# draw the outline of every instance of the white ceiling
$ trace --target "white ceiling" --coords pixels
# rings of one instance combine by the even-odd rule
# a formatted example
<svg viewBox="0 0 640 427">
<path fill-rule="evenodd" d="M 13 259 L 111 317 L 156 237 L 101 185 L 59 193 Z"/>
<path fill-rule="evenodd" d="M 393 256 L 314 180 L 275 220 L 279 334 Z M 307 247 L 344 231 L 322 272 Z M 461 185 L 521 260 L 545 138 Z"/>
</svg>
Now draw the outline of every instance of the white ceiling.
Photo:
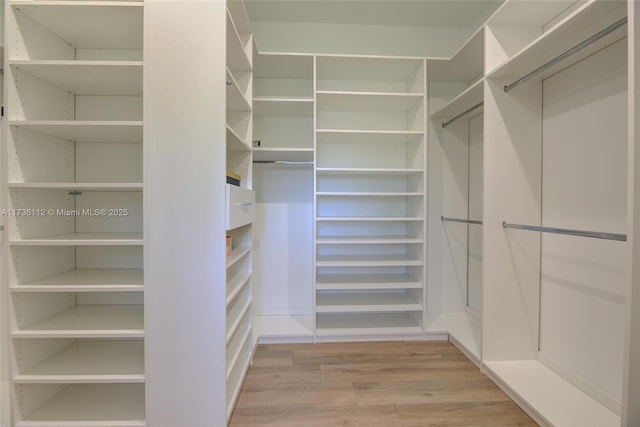
<svg viewBox="0 0 640 427">
<path fill-rule="evenodd" d="M 252 21 L 282 22 L 381 25 L 419 26 L 432 27 L 477 27 L 497 9 L 503 0 L 245 0 L 249 16 Z"/>
</svg>

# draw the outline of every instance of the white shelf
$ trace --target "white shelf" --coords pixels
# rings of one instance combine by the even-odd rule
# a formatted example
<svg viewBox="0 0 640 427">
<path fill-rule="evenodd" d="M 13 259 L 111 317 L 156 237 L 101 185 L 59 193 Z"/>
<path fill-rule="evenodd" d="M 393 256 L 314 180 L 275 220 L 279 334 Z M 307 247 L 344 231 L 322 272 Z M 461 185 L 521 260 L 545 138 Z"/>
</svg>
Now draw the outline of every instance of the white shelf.
<svg viewBox="0 0 640 427">
<path fill-rule="evenodd" d="M 15 68 L 26 72 L 59 88 L 76 95 L 138 96 L 142 96 L 143 82 L 143 61 L 85 61 L 43 60 L 10 60 L 10 65 Z"/>
<path fill-rule="evenodd" d="M 143 245 L 143 240 L 142 233 L 75 233 L 73 234 L 67 234 L 17 239 L 10 240 L 10 244 L 14 246 L 81 246 L 134 245 Z"/>
<path fill-rule="evenodd" d="M 247 272 L 239 272 L 234 274 L 231 278 L 229 278 L 226 286 L 227 290 L 226 303 L 228 307 L 231 302 L 244 288 L 247 284 L 251 277 L 251 273 Z"/>
<path fill-rule="evenodd" d="M 230 343 L 227 349 L 226 359 L 227 363 L 226 374 L 226 380 L 228 381 L 236 364 L 240 358 L 242 351 L 249 345 L 249 340 L 252 332 L 251 325 L 248 323 L 238 330 L 236 335 Z M 231 354 L 228 354 L 230 350 Z"/>
<path fill-rule="evenodd" d="M 524 76 L 538 67 L 544 64 L 618 20 L 626 16 L 626 2 L 612 2 L 604 0 L 590 0 L 582 7 L 572 13 L 499 66 L 488 74 L 486 78 L 508 78 L 517 79 Z M 557 65 L 550 68 L 543 73 L 535 77 L 535 80 L 541 80 L 589 56 L 614 42 L 623 38 L 627 35 L 626 25 L 622 27 L 574 54 Z"/>
<path fill-rule="evenodd" d="M 424 133 L 421 131 L 385 131 L 353 130 L 322 129 L 317 129 L 317 143 L 338 143 L 342 144 L 353 143 L 374 144 L 372 143 L 395 144 L 401 144 L 408 143 L 422 137 Z"/>
<path fill-rule="evenodd" d="M 342 196 L 357 197 L 411 197 L 424 196 L 424 193 L 420 192 L 317 192 L 316 194 L 317 196 L 338 197 Z"/>
<path fill-rule="evenodd" d="M 316 322 L 317 336 L 327 336 L 354 335 L 358 336 L 367 335 L 389 335 L 412 334 L 422 334 L 422 328 L 409 313 L 360 313 L 356 314 L 318 314 Z"/>
<path fill-rule="evenodd" d="M 336 168 L 318 167 L 315 172 L 319 175 L 385 175 L 400 176 L 419 175 L 424 173 L 424 170 L 420 169 L 406 169 L 398 168 L 394 169 L 388 168 Z"/>
<path fill-rule="evenodd" d="M 81 427 L 145 427 L 145 393 L 143 384 L 71 384 L 45 403 L 32 414 L 16 424 L 16 427 Z"/>
<path fill-rule="evenodd" d="M 14 383 L 119 383 L 144 382 L 144 346 L 142 340 L 118 341 L 98 341 L 91 340 L 76 342 L 24 373 L 14 376 Z"/>
<path fill-rule="evenodd" d="M 254 117 L 313 117 L 313 98 L 294 98 L 262 97 L 254 97 L 253 101 L 254 111 Z"/>
<path fill-rule="evenodd" d="M 423 284 L 414 278 L 404 274 L 318 274 L 316 277 L 316 290 L 363 290 L 386 289 L 422 289 Z"/>
<path fill-rule="evenodd" d="M 276 316 L 268 315 L 253 315 L 253 327 L 254 339 L 259 343 L 274 343 L 297 342 L 312 342 L 314 333 L 313 324 L 313 315 L 280 315 Z"/>
<path fill-rule="evenodd" d="M 226 344 L 228 345 L 231 340 L 238 329 L 239 329 L 243 322 L 247 321 L 247 315 L 251 308 L 251 298 L 247 298 L 242 304 L 237 304 L 231 311 L 227 313 L 227 323 Z"/>
<path fill-rule="evenodd" d="M 404 236 L 400 235 L 396 236 L 388 235 L 364 235 L 360 236 L 354 235 L 336 235 L 334 236 L 319 236 L 315 239 L 317 244 L 419 244 L 424 243 L 424 239 L 408 236 Z"/>
<path fill-rule="evenodd" d="M 73 270 L 52 276 L 46 277 L 28 283 L 12 286 L 11 291 L 28 292 L 103 292 L 115 291 L 119 292 L 128 291 L 141 291 L 144 289 L 143 280 L 143 269 L 85 269 L 83 270 Z"/>
<path fill-rule="evenodd" d="M 226 267 L 227 269 L 231 267 L 240 260 L 246 255 L 251 252 L 252 248 L 250 247 L 239 247 L 234 249 L 233 250 L 231 254 L 227 259 L 226 262 Z"/>
<path fill-rule="evenodd" d="M 245 97 L 244 93 L 240 88 L 236 80 L 231 72 L 227 69 L 227 80 L 232 84 L 227 84 L 226 97 L 227 106 L 227 111 L 234 112 L 251 112 L 252 108 L 249 102 Z"/>
<path fill-rule="evenodd" d="M 283 79 L 299 79 L 311 81 L 313 74 L 313 56 L 293 53 L 280 53 L 260 52 L 254 59 L 254 78 L 258 79 L 262 78 Z"/>
<path fill-rule="evenodd" d="M 63 139 L 80 142 L 142 142 L 143 138 L 143 125 L 142 121 L 69 121 L 47 120 L 10 120 L 9 125 L 25 129 Z"/>
<path fill-rule="evenodd" d="M 396 222 L 419 221 L 423 221 L 423 218 L 419 217 L 317 217 L 315 221 L 338 222 Z"/>
<path fill-rule="evenodd" d="M 227 420 L 231 417 L 236 401 L 240 393 L 246 373 L 250 364 L 252 352 L 249 351 L 241 353 L 226 383 L 226 404 Z"/>
<path fill-rule="evenodd" d="M 142 338 L 144 334 L 143 307 L 139 305 L 87 305 L 85 306 L 76 306 L 21 329 L 12 331 L 12 336 L 18 338 L 47 338 L 62 337 L 85 338 Z"/>
<path fill-rule="evenodd" d="M 57 182 L 47 183 L 48 182 L 21 183 L 11 182 L 7 184 L 9 188 L 32 189 L 72 190 L 99 191 L 142 191 L 143 187 L 143 183 L 63 183 Z"/>
<path fill-rule="evenodd" d="M 427 76 L 430 81 L 465 81 L 469 82 L 483 74 L 484 70 L 484 25 L 476 32 L 463 45 L 450 59 L 433 59 L 427 60 Z"/>
<path fill-rule="evenodd" d="M 483 102 L 484 92 L 484 79 L 481 79 L 462 92 L 443 107 L 432 114 L 434 118 L 450 119 L 460 114 L 481 102 Z M 479 106 L 478 109 L 473 111 L 477 112 L 482 111 Z"/>
<path fill-rule="evenodd" d="M 227 147 L 228 151 L 235 152 L 248 152 L 252 151 L 251 146 L 244 141 L 236 132 L 236 131 L 228 125 L 226 127 L 226 137 Z"/>
<path fill-rule="evenodd" d="M 313 161 L 313 156 L 314 152 L 313 148 L 263 148 L 259 147 L 253 149 L 254 160 L 281 161 Z"/>
<path fill-rule="evenodd" d="M 421 93 L 396 93 L 362 92 L 324 91 L 316 91 L 317 107 L 318 111 L 363 112 L 403 112 L 408 111 L 417 106 L 425 96 Z"/>
<path fill-rule="evenodd" d="M 235 25 L 229 13 L 227 13 L 227 65 L 230 70 L 235 71 L 251 71 L 252 67 L 246 51 L 245 47 L 249 40 L 242 40 L 242 34 L 239 34 Z"/>
<path fill-rule="evenodd" d="M 348 56 L 318 55 L 317 60 L 317 80 L 324 80 L 386 81 L 401 82 L 407 82 L 423 63 L 423 58 L 411 58 L 371 56 Z"/>
<path fill-rule="evenodd" d="M 421 266 L 424 264 L 422 260 L 415 259 L 405 255 L 342 255 L 318 255 L 316 259 L 316 267 L 323 267 L 392 267 L 415 266 Z"/>
<path fill-rule="evenodd" d="M 353 293 L 337 292 L 335 293 L 318 293 L 316 296 L 316 313 L 350 313 L 383 312 L 422 311 L 422 305 L 403 292 L 385 292 L 373 293 L 357 292 Z"/>
<path fill-rule="evenodd" d="M 244 33 L 252 33 L 251 23 L 248 16 L 244 2 L 240 1 L 231 1 L 227 3 L 227 9 L 233 20 L 235 25 L 239 32 Z"/>
<path fill-rule="evenodd" d="M 488 371 L 488 375 L 517 400 L 523 402 L 550 425 L 559 426 L 604 427 L 620 427 L 620 417 L 546 367 L 537 360 L 523 360 L 521 361 L 485 361 L 485 367 Z"/>
<path fill-rule="evenodd" d="M 101 1 L 13 1 L 9 4 L 15 9 L 21 11 L 50 31 L 76 48 L 129 49 L 143 49 L 143 2 Z"/>
</svg>

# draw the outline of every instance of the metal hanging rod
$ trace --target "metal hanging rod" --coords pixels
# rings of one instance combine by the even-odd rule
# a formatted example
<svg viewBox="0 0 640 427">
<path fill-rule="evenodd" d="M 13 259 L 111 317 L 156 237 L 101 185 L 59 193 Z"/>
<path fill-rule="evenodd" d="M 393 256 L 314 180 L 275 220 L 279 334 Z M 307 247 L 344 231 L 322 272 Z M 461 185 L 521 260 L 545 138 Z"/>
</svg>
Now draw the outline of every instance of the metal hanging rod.
<svg viewBox="0 0 640 427">
<path fill-rule="evenodd" d="M 463 219 L 448 217 L 441 216 L 441 221 L 446 222 L 454 222 L 470 224 L 476 224 L 481 225 L 484 223 L 480 220 L 475 220 Z"/>
<path fill-rule="evenodd" d="M 512 224 L 503 222 L 503 227 L 508 228 L 532 231 L 536 231 L 550 233 L 586 237 L 620 241 L 627 241 L 627 234 L 621 234 L 597 232 L 580 230 L 567 229 L 547 227 L 516 224 Z"/>
<path fill-rule="evenodd" d="M 312 165 L 315 163 L 312 161 L 298 161 L 276 160 L 253 160 L 253 163 L 258 164 L 274 164 L 295 165 Z"/>
<path fill-rule="evenodd" d="M 442 124 L 442 128 L 444 128 L 461 118 L 467 114 L 482 106 L 483 106 L 483 102 L 479 102 L 479 103 L 471 107 L 458 115 L 447 121 L 443 123 Z"/>
<path fill-rule="evenodd" d="M 527 81 L 541 73 L 547 69 L 555 65 L 593 43 L 621 27 L 627 23 L 627 17 L 625 17 L 610 25 L 604 29 L 578 44 L 551 60 L 522 77 L 510 84 L 504 86 L 504 92 L 508 92 L 512 89 Z"/>
</svg>

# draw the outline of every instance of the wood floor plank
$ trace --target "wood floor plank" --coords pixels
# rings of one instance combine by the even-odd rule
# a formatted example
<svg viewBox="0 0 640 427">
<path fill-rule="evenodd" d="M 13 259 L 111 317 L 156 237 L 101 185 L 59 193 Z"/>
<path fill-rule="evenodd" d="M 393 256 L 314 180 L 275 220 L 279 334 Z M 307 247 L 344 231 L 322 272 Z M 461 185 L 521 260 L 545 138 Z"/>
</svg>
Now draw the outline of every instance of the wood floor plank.
<svg viewBox="0 0 640 427">
<path fill-rule="evenodd" d="M 431 426 L 446 427 L 514 427 L 518 426 L 533 427 L 538 425 L 529 417 L 512 401 L 502 401 L 498 402 L 468 402 L 437 404 L 407 405 L 397 405 L 396 408 L 404 427 L 427 427 Z"/>
<path fill-rule="evenodd" d="M 234 413 L 230 427 L 299 427 L 303 426 L 322 427 L 349 426 L 384 427 L 403 427 L 402 423 L 393 405 L 370 407 L 341 407 L 319 408 L 314 406 L 308 407 L 273 407 L 256 409 L 252 408 L 238 408 Z"/>
<path fill-rule="evenodd" d="M 293 366 L 293 359 L 294 355 L 293 351 L 287 350 L 281 350 L 266 348 L 262 346 L 258 346 L 255 353 L 253 361 L 253 366 Z"/>
<path fill-rule="evenodd" d="M 334 382 L 364 382 L 393 380 L 394 381 L 412 381 L 457 378 L 467 378 L 474 375 L 479 375 L 477 367 L 469 361 L 430 360 L 425 362 L 417 363 L 373 363 L 321 365 L 320 370 L 323 383 Z"/>
<path fill-rule="evenodd" d="M 240 408 L 253 407 L 268 407 L 276 405 L 284 407 L 310 406 L 323 407 L 357 406 L 356 396 L 352 385 L 347 383 L 325 384 L 300 384 L 251 386 L 243 387 L 237 403 L 236 407 Z"/>
<path fill-rule="evenodd" d="M 257 366 L 254 364 L 249 370 L 244 383 L 244 387 L 259 387 L 267 384 L 271 385 L 300 384 L 321 384 L 321 372 L 319 367 L 312 367 L 312 368 L 292 366 Z"/>
</svg>

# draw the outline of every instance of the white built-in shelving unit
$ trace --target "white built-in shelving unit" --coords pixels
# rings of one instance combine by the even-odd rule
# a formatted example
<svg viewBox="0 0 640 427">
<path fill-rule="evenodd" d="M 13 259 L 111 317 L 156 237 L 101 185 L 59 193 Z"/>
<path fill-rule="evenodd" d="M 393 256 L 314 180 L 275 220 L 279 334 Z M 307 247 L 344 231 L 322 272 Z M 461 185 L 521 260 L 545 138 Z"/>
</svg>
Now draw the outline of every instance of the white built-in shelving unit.
<svg viewBox="0 0 640 427">
<path fill-rule="evenodd" d="M 426 96 L 424 59 L 414 58 L 317 56 L 315 94 L 316 105 L 315 140 L 316 159 L 315 168 L 315 320 L 316 340 L 353 339 L 357 340 L 389 337 L 421 339 L 423 330 L 425 247 L 424 243 L 426 142 L 425 105 Z"/>
<path fill-rule="evenodd" d="M 3 131 L 3 159 L 2 194 L 8 238 L 4 239 L 3 286 L 9 292 L 12 426 L 72 425 L 95 426 L 100 425 L 145 426 L 145 408 L 143 231 L 142 220 L 143 190 L 142 98 L 143 94 L 143 2 L 36 1 L 10 1 L 6 7 L 6 39 L 11 47 L 7 52 L 8 63 L 4 66 L 6 127 Z"/>
<path fill-rule="evenodd" d="M 243 1 L 227 1 L 227 96 L 226 101 L 227 135 L 226 163 L 228 171 L 240 176 L 240 186 L 226 184 L 226 233 L 232 240 L 232 252 L 227 256 L 226 267 L 226 333 L 225 337 L 226 419 L 230 418 L 251 360 L 254 346 L 252 322 L 252 292 L 253 223 L 255 212 L 255 197 L 252 187 L 252 157 L 251 144 L 252 136 L 253 53 L 254 41 L 250 22 Z"/>
</svg>

